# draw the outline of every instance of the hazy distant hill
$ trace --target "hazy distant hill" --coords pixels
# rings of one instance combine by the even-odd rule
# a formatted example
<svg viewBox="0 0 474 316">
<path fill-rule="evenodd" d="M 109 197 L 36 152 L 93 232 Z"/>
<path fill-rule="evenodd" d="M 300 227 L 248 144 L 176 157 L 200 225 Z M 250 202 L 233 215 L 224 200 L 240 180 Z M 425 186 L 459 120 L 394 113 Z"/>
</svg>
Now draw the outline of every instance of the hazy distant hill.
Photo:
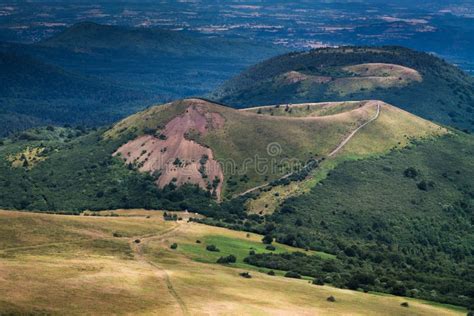
<svg viewBox="0 0 474 316">
<path fill-rule="evenodd" d="M 2 124 L 0 128 L 0 135 L 4 135 L 9 132 L 43 124 L 81 124 L 94 125 L 112 122 L 126 113 L 144 105 L 152 100 L 152 96 L 145 93 L 68 72 L 58 67 L 47 64 L 29 56 L 0 52 L 0 97 Z"/>
<path fill-rule="evenodd" d="M 292 53 L 273 58 L 252 67 L 224 84 L 211 96 L 220 101 L 238 107 L 278 103 L 291 103 L 325 101 L 380 99 L 428 119 L 470 130 L 474 130 L 474 79 L 455 67 L 434 56 L 399 47 L 382 47 L 378 48 L 362 47 L 343 47 L 312 50 L 308 52 Z"/>
<path fill-rule="evenodd" d="M 287 51 L 281 47 L 245 38 L 226 38 L 203 36 L 202 34 L 149 28 L 134 28 L 122 26 L 101 25 L 96 23 L 84 22 L 72 26 L 64 31 L 29 48 L 34 51 L 34 55 L 72 71 L 109 79 L 165 96 L 162 101 L 207 93 L 223 82 L 249 66 L 258 62 Z"/>
<path fill-rule="evenodd" d="M 86 22 L 77 24 L 47 40 L 31 45 L 0 43 L 1 65 L 0 74 L 5 84 L 0 87 L 0 114 L 5 123 L 0 129 L 0 135 L 44 123 L 64 124 L 69 123 L 103 124 L 112 122 L 156 102 L 164 102 L 184 96 L 201 95 L 210 91 L 224 81 L 251 64 L 282 52 L 281 48 L 271 45 L 266 45 L 247 39 L 226 39 L 205 37 L 201 35 L 156 29 L 134 28 L 102 25 Z"/>
</svg>

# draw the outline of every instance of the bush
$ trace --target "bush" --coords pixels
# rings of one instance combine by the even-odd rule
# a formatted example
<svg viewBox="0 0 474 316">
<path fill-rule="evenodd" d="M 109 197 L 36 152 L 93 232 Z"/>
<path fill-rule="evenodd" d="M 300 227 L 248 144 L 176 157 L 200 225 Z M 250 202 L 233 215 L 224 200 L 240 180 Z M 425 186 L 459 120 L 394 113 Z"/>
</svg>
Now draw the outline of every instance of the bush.
<svg viewBox="0 0 474 316">
<path fill-rule="evenodd" d="M 237 259 L 234 255 L 228 255 L 230 256 L 221 257 L 216 261 L 218 262 L 216 263 L 223 264 L 235 263 Z"/>
<path fill-rule="evenodd" d="M 271 244 L 273 241 L 273 237 L 270 235 L 266 235 L 262 238 L 262 242 L 265 244 Z"/>
<path fill-rule="evenodd" d="M 402 307 L 409 307 L 409 306 L 408 302 L 404 302 L 400 304 Z"/>
<path fill-rule="evenodd" d="M 200 240 L 196 240 L 196 243 L 199 244 L 202 242 Z"/>
<path fill-rule="evenodd" d="M 288 278 L 290 278 L 301 279 L 301 275 L 299 273 L 291 271 L 290 271 L 288 272 L 287 272 L 284 276 Z"/>
<path fill-rule="evenodd" d="M 239 274 L 241 277 L 248 278 L 248 279 L 252 278 L 252 277 L 249 272 L 243 272 Z"/>
<path fill-rule="evenodd" d="M 419 173 L 418 172 L 415 168 L 411 167 L 410 167 L 408 168 L 404 171 L 404 173 L 405 177 L 412 178 L 412 179 L 417 177 Z"/>
<path fill-rule="evenodd" d="M 328 302 L 335 302 L 336 300 L 334 296 L 329 296 L 327 299 Z"/>
<path fill-rule="evenodd" d="M 177 243 L 174 243 L 170 245 L 170 248 L 173 249 L 177 249 L 178 247 Z"/>
<path fill-rule="evenodd" d="M 271 276 L 275 276 L 275 272 L 272 270 L 268 271 L 267 274 Z"/>
<path fill-rule="evenodd" d="M 138 244 L 139 243 L 141 242 L 140 239 L 136 239 L 134 242 Z"/>
<path fill-rule="evenodd" d="M 417 185 L 418 188 L 423 191 L 428 191 L 428 190 L 433 188 L 434 186 L 434 182 L 432 181 L 426 181 L 424 180 L 420 182 Z"/>
<path fill-rule="evenodd" d="M 113 235 L 113 237 L 123 237 L 121 233 L 118 232 L 114 232 Z"/>
<path fill-rule="evenodd" d="M 315 278 L 312 282 L 313 284 L 323 286 L 325 283 L 323 278 L 322 277 L 319 277 Z"/>
<path fill-rule="evenodd" d="M 214 245 L 207 245 L 206 248 L 206 250 L 213 252 L 220 252 L 220 250 Z"/>
<path fill-rule="evenodd" d="M 266 250 L 273 251 L 277 250 L 276 249 L 273 245 L 267 245 L 266 248 Z"/>
</svg>

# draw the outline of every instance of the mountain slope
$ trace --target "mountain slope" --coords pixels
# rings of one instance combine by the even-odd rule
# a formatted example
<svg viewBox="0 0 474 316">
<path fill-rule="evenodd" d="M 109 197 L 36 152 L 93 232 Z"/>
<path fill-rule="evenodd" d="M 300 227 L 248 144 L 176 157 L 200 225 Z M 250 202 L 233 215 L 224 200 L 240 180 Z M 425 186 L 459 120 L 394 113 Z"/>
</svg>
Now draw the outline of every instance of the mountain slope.
<svg viewBox="0 0 474 316">
<path fill-rule="evenodd" d="M 285 244 L 333 254 L 331 263 L 303 254 L 249 254 L 244 264 L 301 273 L 341 288 L 363 289 L 469 306 L 472 286 L 472 245 L 472 160 L 473 138 L 469 135 L 451 131 L 381 101 L 341 102 L 275 106 L 238 110 L 200 99 L 187 99 L 147 109 L 119 122 L 108 130 L 88 131 L 77 129 L 38 128 L 0 142 L 0 204 L 1 208 L 77 213 L 81 210 L 95 210 L 143 207 L 149 209 L 186 210 L 206 215 L 204 222 L 234 229 L 258 232 Z M 246 203 L 279 186 L 304 186 L 307 180 L 314 183 L 306 193 L 281 200 L 273 214 L 247 214 Z M 334 168 L 321 183 L 319 175 L 328 163 Z"/>
<path fill-rule="evenodd" d="M 227 200 L 245 191 L 286 177 L 290 179 L 303 177 L 308 170 L 317 166 L 316 160 L 324 159 L 356 129 L 368 122 L 367 128 L 373 124 L 376 132 L 364 134 L 358 132 L 353 138 L 364 145 L 349 148 L 350 140 L 337 155 L 347 155 L 354 157 L 382 154 L 392 149 L 404 147 L 413 139 L 429 138 L 447 133 L 443 128 L 381 102 L 371 101 L 344 104 L 335 103 L 323 106 L 336 108 L 340 113 L 324 116 L 302 117 L 287 117 L 234 109 L 198 99 L 188 99 L 150 108 L 123 120 L 104 133 L 91 131 L 86 135 L 81 131 L 62 132 L 60 139 L 42 136 L 52 134 L 48 130 L 40 129 L 22 134 L 0 147 L 2 177 L 0 182 L 7 186 L 0 198 L 3 207 L 39 209 L 94 209 L 139 206 L 183 209 L 187 208 L 198 209 L 203 205 L 203 192 L 209 198 L 213 195 L 218 199 Z M 12 168 L 12 157 L 22 157 L 35 148 L 41 155 L 41 161 L 27 161 L 24 167 Z M 184 184 L 191 184 L 200 186 L 194 199 Z M 175 187 L 181 187 L 188 195 L 186 201 L 181 202 Z M 316 111 L 324 105 L 314 104 L 308 106 Z M 16 192 L 25 185 L 29 188 L 23 193 Z M 377 113 L 378 105 L 381 110 L 376 120 L 372 122 Z M 379 135 L 378 129 L 383 129 L 384 133 Z M 78 176 L 67 176 L 72 172 Z"/>
<path fill-rule="evenodd" d="M 474 216 L 474 162 L 472 158 L 474 151 L 474 138 L 467 135 L 455 134 L 435 140 L 422 142 L 380 158 L 347 162 L 332 170 L 326 179 L 305 194 L 287 199 L 278 207 L 277 212 L 267 218 L 267 225 L 273 224 L 271 234 L 279 242 L 331 252 L 341 258 L 344 264 L 333 270 L 322 270 L 315 265 L 309 269 L 314 275 L 334 280 L 339 273 L 353 271 L 361 276 L 345 284 L 350 288 L 360 288 L 378 291 L 386 291 L 415 297 L 432 298 L 445 302 L 473 307 L 474 276 L 472 272 L 474 236 L 473 232 Z M 273 267 L 291 269 L 302 272 L 304 259 L 295 257 Z M 277 258 L 257 258 L 252 262 L 265 267 L 277 262 Z M 366 280 L 363 275 L 371 276 Z"/>
<path fill-rule="evenodd" d="M 457 68 L 431 55 L 399 47 L 342 47 L 318 49 L 307 52 L 282 55 L 253 66 L 238 76 L 225 83 L 210 96 L 214 99 L 239 107 L 279 103 L 291 103 L 372 99 L 379 99 L 431 120 L 465 129 L 474 130 L 474 80 Z"/>
<path fill-rule="evenodd" d="M 402 147 L 412 138 L 420 138 L 443 134 L 446 130 L 382 102 L 374 101 L 347 103 L 297 105 L 290 107 L 288 111 L 298 108 L 317 112 L 321 107 L 338 108 L 339 113 L 327 115 L 318 114 L 301 116 L 277 115 L 280 108 L 268 107 L 263 110 L 236 110 L 199 99 L 190 99 L 151 108 L 130 117 L 118 123 L 106 134 L 110 137 L 115 138 L 121 135 L 134 134 L 135 139 L 121 147 L 117 152 L 129 163 L 136 164 L 142 172 L 161 172 L 159 180 L 160 186 L 167 185 L 173 178 L 178 185 L 193 179 L 192 183 L 201 182 L 201 176 L 205 182 L 200 184 L 205 190 L 207 181 L 219 197 L 223 191 L 227 198 L 256 186 L 276 180 L 285 175 L 300 170 L 310 159 L 321 159 L 331 154 L 353 132 L 362 125 L 377 117 L 376 126 L 385 131 L 381 133 L 368 134 L 362 139 L 374 139 L 346 151 L 353 155 L 374 154 L 383 153 L 393 148 Z M 200 162 L 201 156 L 205 157 L 204 162 Z"/>
<path fill-rule="evenodd" d="M 148 94 L 106 83 L 97 79 L 81 76 L 65 71 L 61 68 L 44 63 L 29 56 L 12 53 L 0 53 L 0 94 L 1 114 L 4 119 L 4 123 L 0 129 L 0 135 L 40 124 L 83 124 L 92 125 L 108 123 L 112 122 L 128 111 L 135 106 L 145 103 L 152 98 Z"/>
</svg>

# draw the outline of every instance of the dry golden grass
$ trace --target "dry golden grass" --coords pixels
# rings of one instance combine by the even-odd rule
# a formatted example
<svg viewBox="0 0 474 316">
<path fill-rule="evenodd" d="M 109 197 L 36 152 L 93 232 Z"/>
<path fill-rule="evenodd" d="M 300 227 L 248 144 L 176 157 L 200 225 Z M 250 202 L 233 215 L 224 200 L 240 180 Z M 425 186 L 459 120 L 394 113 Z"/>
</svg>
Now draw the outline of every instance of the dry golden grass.
<svg viewBox="0 0 474 316">
<path fill-rule="evenodd" d="M 44 152 L 45 148 L 41 147 L 27 147 L 25 150 L 14 155 L 10 155 L 7 159 L 11 162 L 12 167 L 16 168 L 23 167 L 30 169 L 38 163 L 47 159 L 47 157 L 41 155 Z"/>
<path fill-rule="evenodd" d="M 432 305 L 411 299 L 362 293 L 312 285 L 308 281 L 273 277 L 255 271 L 251 272 L 253 279 L 242 279 L 238 274 L 243 269 L 198 262 L 193 255 L 180 250 L 180 246 L 211 236 L 234 239 L 242 243 L 258 242 L 261 237 L 253 234 L 249 237 L 244 233 L 182 221 L 178 222 L 164 222 L 160 211 L 122 210 L 116 212 L 120 217 L 103 216 L 66 216 L 0 211 L 0 235 L 2 242 L 0 248 L 0 313 L 27 314 L 35 313 L 71 315 L 81 314 L 96 315 L 113 314 L 156 315 L 180 315 L 183 311 L 192 315 L 328 315 L 462 315 L 460 311 Z M 128 237 L 112 237 L 112 232 L 122 231 Z M 178 250 L 172 250 L 168 247 L 171 242 L 178 242 Z M 336 297 L 336 303 L 327 302 L 326 298 L 331 295 Z M 400 303 L 406 301 L 410 303 L 410 308 L 401 307 Z M 136 244 L 134 239 L 140 239 L 142 243 Z M 188 217 L 193 214 L 181 214 Z"/>
</svg>

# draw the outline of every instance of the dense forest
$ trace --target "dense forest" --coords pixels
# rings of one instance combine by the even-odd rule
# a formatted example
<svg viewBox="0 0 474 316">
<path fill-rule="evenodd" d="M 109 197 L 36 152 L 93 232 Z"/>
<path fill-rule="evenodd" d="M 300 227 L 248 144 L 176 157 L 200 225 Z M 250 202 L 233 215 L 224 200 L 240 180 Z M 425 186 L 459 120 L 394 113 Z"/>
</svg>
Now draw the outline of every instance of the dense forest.
<svg viewBox="0 0 474 316">
<path fill-rule="evenodd" d="M 275 214 L 262 217 L 255 215 L 246 216 L 244 207 L 236 201 L 229 209 L 233 213 L 215 214 L 220 220 L 208 218 L 205 222 L 232 228 L 259 232 L 279 242 L 303 248 L 324 251 L 338 256 L 334 261 L 325 262 L 315 257 L 302 254 L 294 255 L 251 255 L 246 259 L 248 263 L 268 268 L 285 270 L 311 276 L 340 287 L 384 292 L 467 306 L 473 305 L 474 289 L 473 259 L 474 249 L 474 184 L 473 137 L 459 134 L 432 141 L 421 142 L 383 157 L 345 163 L 331 172 L 329 176 L 307 194 L 287 199 Z"/>
</svg>

